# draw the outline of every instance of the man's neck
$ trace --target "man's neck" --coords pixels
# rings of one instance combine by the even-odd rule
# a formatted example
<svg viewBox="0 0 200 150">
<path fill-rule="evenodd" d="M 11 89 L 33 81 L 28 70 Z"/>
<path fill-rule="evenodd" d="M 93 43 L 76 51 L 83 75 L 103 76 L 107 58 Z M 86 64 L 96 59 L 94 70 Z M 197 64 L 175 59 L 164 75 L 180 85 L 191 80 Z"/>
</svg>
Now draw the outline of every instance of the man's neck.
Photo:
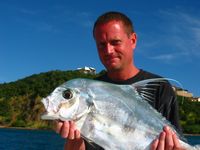
<svg viewBox="0 0 200 150">
<path fill-rule="evenodd" d="M 130 69 L 122 70 L 110 71 L 109 70 L 107 74 L 110 79 L 114 81 L 123 81 L 131 78 L 135 76 L 139 71 L 139 69 L 134 66 L 133 65 Z"/>
</svg>

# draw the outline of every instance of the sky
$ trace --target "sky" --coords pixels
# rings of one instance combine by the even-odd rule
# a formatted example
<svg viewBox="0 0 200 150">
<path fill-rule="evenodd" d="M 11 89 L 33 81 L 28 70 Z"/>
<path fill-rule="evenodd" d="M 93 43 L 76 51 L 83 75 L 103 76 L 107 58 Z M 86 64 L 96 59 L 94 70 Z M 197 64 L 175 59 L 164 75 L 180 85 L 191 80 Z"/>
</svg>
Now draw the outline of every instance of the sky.
<svg viewBox="0 0 200 150">
<path fill-rule="evenodd" d="M 86 66 L 95 68 L 99 72 L 104 69 L 98 57 L 95 42 L 92 35 L 93 24 L 98 16 L 108 11 L 119 11 L 125 13 L 133 22 L 135 31 L 138 37 L 137 46 L 135 50 L 135 63 L 138 68 L 158 74 L 164 77 L 174 79 L 180 82 L 183 88 L 193 93 L 195 97 L 200 95 L 200 70 L 200 1 L 196 0 L 167 0 L 163 1 L 159 0 L 137 0 L 125 0 L 121 1 L 111 0 L 87 0 L 83 1 L 71 0 L 0 0 L 0 83 L 10 82 L 22 79 L 33 74 L 55 70 L 74 70 L 80 67 Z"/>
</svg>

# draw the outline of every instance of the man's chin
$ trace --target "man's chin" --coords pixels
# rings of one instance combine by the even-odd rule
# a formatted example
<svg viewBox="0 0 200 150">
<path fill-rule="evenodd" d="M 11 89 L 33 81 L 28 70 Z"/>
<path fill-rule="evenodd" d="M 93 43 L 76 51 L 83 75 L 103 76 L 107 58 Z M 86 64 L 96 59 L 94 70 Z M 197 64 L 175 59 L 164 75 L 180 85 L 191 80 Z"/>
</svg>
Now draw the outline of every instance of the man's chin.
<svg viewBox="0 0 200 150">
<path fill-rule="evenodd" d="M 120 67 L 119 66 L 115 66 L 111 65 L 113 66 L 106 66 L 107 71 L 110 72 L 115 72 L 120 70 Z"/>
</svg>

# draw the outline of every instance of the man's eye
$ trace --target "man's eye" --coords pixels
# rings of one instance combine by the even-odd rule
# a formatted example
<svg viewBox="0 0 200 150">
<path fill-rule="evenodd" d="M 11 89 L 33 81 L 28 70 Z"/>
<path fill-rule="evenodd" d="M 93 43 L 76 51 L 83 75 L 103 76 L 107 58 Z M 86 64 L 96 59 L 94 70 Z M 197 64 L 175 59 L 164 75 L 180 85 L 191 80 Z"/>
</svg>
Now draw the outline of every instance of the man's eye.
<svg viewBox="0 0 200 150">
<path fill-rule="evenodd" d="M 110 43 L 113 45 L 117 45 L 121 44 L 121 41 L 119 40 L 114 40 Z"/>
<path fill-rule="evenodd" d="M 104 43 L 99 43 L 98 46 L 101 47 L 105 47 L 106 44 Z"/>
</svg>

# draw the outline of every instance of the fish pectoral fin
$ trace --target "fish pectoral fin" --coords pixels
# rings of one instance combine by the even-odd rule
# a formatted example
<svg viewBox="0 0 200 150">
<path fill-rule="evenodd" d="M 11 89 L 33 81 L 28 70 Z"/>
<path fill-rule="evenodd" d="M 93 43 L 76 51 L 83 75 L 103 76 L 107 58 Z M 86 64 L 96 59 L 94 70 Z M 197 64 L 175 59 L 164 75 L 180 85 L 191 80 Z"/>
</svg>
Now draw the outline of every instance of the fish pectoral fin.
<svg viewBox="0 0 200 150">
<path fill-rule="evenodd" d="M 81 134 L 81 137 L 85 140 L 91 145 L 94 147 L 94 142 L 90 139 L 86 137 Z"/>
<path fill-rule="evenodd" d="M 93 105 L 98 112 L 99 109 L 95 101 L 93 99 L 92 103 L 93 101 Z"/>
<path fill-rule="evenodd" d="M 76 116 L 73 120 L 78 120 L 83 117 L 83 116 L 88 114 L 90 112 L 91 108 L 92 107 L 88 107 L 88 109 L 86 109 L 81 113 Z"/>
</svg>

